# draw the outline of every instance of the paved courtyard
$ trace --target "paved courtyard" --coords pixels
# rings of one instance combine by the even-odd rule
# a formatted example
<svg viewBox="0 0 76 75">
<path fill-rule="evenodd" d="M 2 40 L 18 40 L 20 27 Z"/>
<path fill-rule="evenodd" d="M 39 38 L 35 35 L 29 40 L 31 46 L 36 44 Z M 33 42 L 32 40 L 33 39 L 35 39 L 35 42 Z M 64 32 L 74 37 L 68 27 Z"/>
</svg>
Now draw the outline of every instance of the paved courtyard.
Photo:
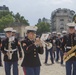
<svg viewBox="0 0 76 75">
<path fill-rule="evenodd" d="M 57 63 L 55 62 L 55 64 L 52 65 L 51 64 L 50 60 L 48 61 L 48 65 L 46 65 L 44 64 L 44 55 L 40 55 L 41 63 L 42 63 L 42 66 L 41 66 L 41 72 L 40 75 L 65 75 L 65 66 L 61 66 L 60 63 Z M 21 61 L 19 61 L 19 75 L 25 75 L 23 73 L 22 67 L 20 65 L 21 64 Z M 0 75 L 5 75 L 5 72 L 4 72 L 4 67 L 0 67 Z M 49 58 L 49 59 L 51 59 Z"/>
</svg>

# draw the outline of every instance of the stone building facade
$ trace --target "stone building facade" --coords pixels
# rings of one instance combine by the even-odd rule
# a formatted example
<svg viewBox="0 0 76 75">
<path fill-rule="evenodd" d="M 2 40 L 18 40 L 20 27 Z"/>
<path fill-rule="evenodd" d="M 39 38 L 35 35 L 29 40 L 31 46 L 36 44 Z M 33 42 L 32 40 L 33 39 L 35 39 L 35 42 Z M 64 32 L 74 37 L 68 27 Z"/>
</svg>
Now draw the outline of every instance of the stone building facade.
<svg viewBox="0 0 76 75">
<path fill-rule="evenodd" d="M 70 22 L 72 22 L 73 17 L 75 13 L 75 11 L 68 9 L 62 8 L 64 9 L 59 8 L 55 10 L 54 10 L 51 15 L 51 21 L 52 31 L 62 32 L 63 30 L 67 30 L 67 25 L 66 24 Z"/>
</svg>

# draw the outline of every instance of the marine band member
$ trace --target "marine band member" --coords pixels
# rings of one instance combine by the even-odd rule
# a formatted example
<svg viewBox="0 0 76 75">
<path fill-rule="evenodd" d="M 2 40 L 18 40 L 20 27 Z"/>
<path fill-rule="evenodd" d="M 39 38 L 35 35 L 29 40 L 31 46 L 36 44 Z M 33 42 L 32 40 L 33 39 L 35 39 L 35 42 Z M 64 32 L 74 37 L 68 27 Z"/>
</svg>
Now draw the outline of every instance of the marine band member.
<svg viewBox="0 0 76 75">
<path fill-rule="evenodd" d="M 62 49 L 64 53 L 64 55 L 67 55 L 67 52 L 71 50 L 72 47 L 74 47 L 76 45 L 75 23 L 68 23 L 67 25 L 68 25 L 68 34 L 67 34 L 63 37 L 63 43 L 62 43 L 62 47 L 61 48 L 64 48 Z M 66 61 L 66 75 L 76 75 L 76 57 L 74 56 L 67 61 Z M 66 47 L 66 49 L 65 48 Z M 64 50 L 63 49 L 64 49 Z"/>
<path fill-rule="evenodd" d="M 61 40 L 61 33 L 59 31 L 57 34 L 56 43 L 55 41 L 56 45 L 56 62 L 58 62 L 60 54 L 59 56 L 60 52 L 61 54 L 60 50 Z M 62 64 L 62 63 L 61 62 L 61 64 Z"/>
<path fill-rule="evenodd" d="M 38 39 L 34 39 L 36 38 L 36 34 L 37 28 L 36 26 L 28 26 L 25 28 L 27 31 L 27 36 L 22 42 L 22 46 L 24 53 L 24 58 L 21 66 L 23 67 L 24 74 L 27 75 L 40 75 L 40 68 L 41 64 L 40 61 L 38 53 L 39 54 L 43 54 L 43 47 L 40 40 Z"/>
<path fill-rule="evenodd" d="M 12 36 L 15 36 L 16 38 L 16 33 L 17 31 L 13 29 L 12 32 Z"/>
<path fill-rule="evenodd" d="M 1 38 L 0 39 L 0 66 L 2 66 L 2 62 L 1 53 L 1 49 L 2 45 Z"/>
<path fill-rule="evenodd" d="M 47 46 L 49 45 L 46 45 L 45 50 L 45 60 L 44 64 L 48 65 L 47 64 L 48 60 L 48 56 L 50 52 L 50 59 L 52 64 L 54 64 L 54 60 L 53 53 L 53 48 L 52 46 L 49 50 Z M 45 43 L 48 43 L 46 44 L 51 43 L 52 45 L 53 41 L 51 35 L 51 33 L 47 33 L 49 34 L 46 40 L 45 39 Z"/>
<path fill-rule="evenodd" d="M 12 37 L 12 32 L 13 28 L 9 27 L 10 28 L 5 28 L 4 30 L 6 33 L 6 37 L 2 42 L 2 48 L 1 49 L 4 55 L 4 59 L 5 73 L 7 75 L 11 75 L 11 67 L 13 64 L 13 75 L 19 75 L 18 72 L 18 56 L 17 52 L 19 52 L 19 58 L 21 59 L 22 58 L 22 54 L 20 46 L 20 42 L 14 37 Z"/>
</svg>

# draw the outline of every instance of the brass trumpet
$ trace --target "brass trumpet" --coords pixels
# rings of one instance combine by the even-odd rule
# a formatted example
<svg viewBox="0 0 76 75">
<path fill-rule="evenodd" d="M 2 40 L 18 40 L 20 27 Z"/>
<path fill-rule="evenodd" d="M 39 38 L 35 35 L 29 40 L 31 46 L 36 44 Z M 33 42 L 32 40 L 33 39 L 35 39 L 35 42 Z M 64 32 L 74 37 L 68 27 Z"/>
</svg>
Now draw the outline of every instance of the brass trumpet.
<svg viewBox="0 0 76 75">
<path fill-rule="evenodd" d="M 36 38 L 35 42 L 36 46 L 43 46 L 42 43 L 42 41 L 38 38 Z"/>
</svg>

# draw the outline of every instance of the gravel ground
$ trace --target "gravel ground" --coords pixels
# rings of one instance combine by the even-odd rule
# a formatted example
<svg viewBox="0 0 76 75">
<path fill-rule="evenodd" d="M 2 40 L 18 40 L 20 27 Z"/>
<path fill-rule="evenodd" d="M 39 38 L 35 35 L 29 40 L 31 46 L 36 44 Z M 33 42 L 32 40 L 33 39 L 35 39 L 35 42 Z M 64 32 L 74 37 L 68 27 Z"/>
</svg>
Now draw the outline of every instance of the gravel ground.
<svg viewBox="0 0 76 75">
<path fill-rule="evenodd" d="M 51 63 L 50 60 L 48 60 L 48 65 L 46 65 L 44 64 L 44 55 L 40 55 L 40 60 L 41 60 L 42 66 L 41 66 L 41 72 L 40 72 L 40 75 L 65 75 L 65 66 L 61 66 L 60 63 L 57 63 L 55 62 L 55 64 L 51 65 Z M 19 75 L 25 75 L 23 73 L 22 67 L 20 65 L 21 64 L 21 61 L 19 61 Z M 0 67 L 0 75 L 5 75 L 4 67 Z M 49 58 L 50 59 L 50 58 Z M 12 70 L 12 69 L 11 70 Z M 11 74 L 12 75 L 12 74 Z"/>
</svg>

